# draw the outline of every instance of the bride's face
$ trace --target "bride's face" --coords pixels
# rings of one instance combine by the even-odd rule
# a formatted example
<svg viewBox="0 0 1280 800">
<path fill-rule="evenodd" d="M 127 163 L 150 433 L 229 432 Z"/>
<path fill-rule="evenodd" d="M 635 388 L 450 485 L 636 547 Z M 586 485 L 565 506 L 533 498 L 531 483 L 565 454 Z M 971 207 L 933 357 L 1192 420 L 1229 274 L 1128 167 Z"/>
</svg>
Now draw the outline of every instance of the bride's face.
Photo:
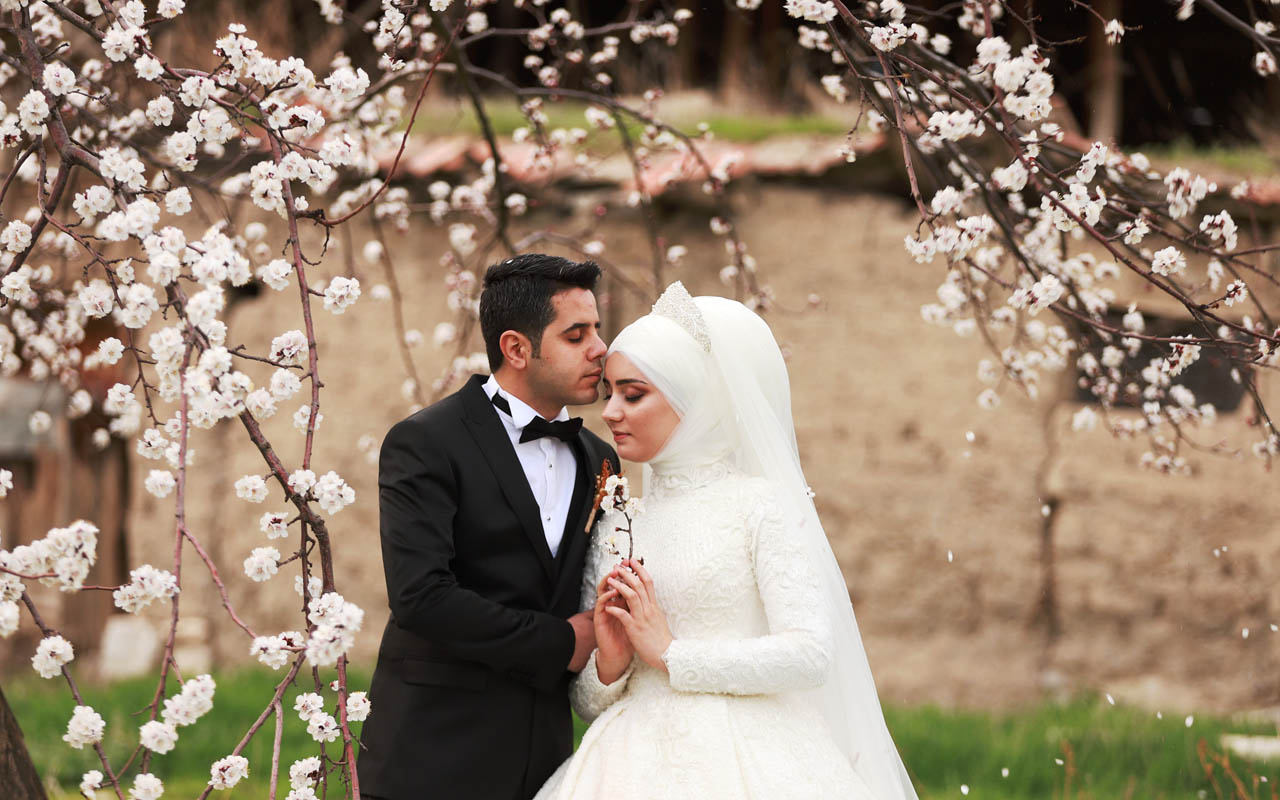
<svg viewBox="0 0 1280 800">
<path fill-rule="evenodd" d="M 612 433 L 618 455 L 623 459 L 634 462 L 647 462 L 657 455 L 670 437 L 680 420 L 679 416 L 666 399 L 622 353 L 613 353 L 606 361 L 603 378 L 606 402 L 602 416 Z"/>
</svg>

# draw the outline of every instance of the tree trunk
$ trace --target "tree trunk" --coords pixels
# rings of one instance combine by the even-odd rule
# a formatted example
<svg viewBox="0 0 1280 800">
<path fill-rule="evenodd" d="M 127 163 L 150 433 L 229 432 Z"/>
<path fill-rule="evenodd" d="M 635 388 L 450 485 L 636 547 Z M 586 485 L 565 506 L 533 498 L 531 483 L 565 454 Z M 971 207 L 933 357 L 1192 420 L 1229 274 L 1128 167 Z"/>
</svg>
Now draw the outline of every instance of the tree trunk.
<svg viewBox="0 0 1280 800">
<path fill-rule="evenodd" d="M 1122 66 L 1120 49 L 1124 43 L 1108 44 L 1102 29 L 1103 23 L 1093 20 L 1093 29 L 1089 35 L 1089 84 L 1087 105 L 1089 110 L 1089 136 L 1094 140 L 1113 145 L 1121 135 L 1122 110 Z M 1120 0 L 1102 0 L 1094 5 L 1099 14 L 1108 19 L 1119 18 Z"/>
<path fill-rule="evenodd" d="M 742 108 L 747 106 L 753 98 L 755 88 L 749 71 L 751 61 L 749 57 L 750 39 L 752 31 L 748 19 L 734 8 L 726 14 L 719 69 L 718 93 L 720 101 L 733 108 Z"/>
<path fill-rule="evenodd" d="M 46 800 L 46 795 L 36 770 L 27 750 L 21 730 L 7 703 L 2 690 L 0 690 L 0 786 L 6 787 L 4 795 L 7 800 Z"/>
</svg>

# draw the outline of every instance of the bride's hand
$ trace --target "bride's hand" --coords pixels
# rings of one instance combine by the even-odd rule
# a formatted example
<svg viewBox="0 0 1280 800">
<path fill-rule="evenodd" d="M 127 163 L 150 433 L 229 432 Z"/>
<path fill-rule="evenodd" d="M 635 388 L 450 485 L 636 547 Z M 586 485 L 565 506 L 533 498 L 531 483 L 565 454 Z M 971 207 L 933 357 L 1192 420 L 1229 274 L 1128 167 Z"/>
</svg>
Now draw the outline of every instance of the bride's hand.
<svg viewBox="0 0 1280 800">
<path fill-rule="evenodd" d="M 607 584 L 612 573 L 603 578 L 598 586 L 593 622 L 597 645 L 596 662 L 597 675 L 602 683 L 609 685 L 618 679 L 631 663 L 635 651 L 619 619 L 604 612 L 607 607 L 623 605 L 618 591 Z"/>
<path fill-rule="evenodd" d="M 619 593 L 626 602 L 626 608 L 610 604 L 602 609 L 610 617 L 620 621 L 636 653 L 649 665 L 666 673 L 667 667 L 662 658 L 673 639 L 665 615 L 658 604 L 651 576 L 638 560 L 626 560 L 620 565 L 631 569 L 618 569 L 606 577 L 607 584 Z"/>
</svg>

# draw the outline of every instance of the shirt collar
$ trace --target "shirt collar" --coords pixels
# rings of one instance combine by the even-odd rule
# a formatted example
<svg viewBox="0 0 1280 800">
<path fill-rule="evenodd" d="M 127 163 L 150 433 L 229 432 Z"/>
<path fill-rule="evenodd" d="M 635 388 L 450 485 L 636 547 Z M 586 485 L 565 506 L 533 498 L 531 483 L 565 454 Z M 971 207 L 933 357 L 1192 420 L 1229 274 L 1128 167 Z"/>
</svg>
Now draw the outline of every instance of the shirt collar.
<svg viewBox="0 0 1280 800">
<path fill-rule="evenodd" d="M 511 419 L 515 426 L 522 429 L 531 422 L 534 417 L 540 416 L 535 410 L 519 398 L 502 388 L 494 375 L 491 375 L 482 387 L 491 401 L 495 393 L 499 393 L 507 400 L 511 410 Z M 562 421 L 570 418 L 567 409 L 562 407 L 560 411 L 551 421 Z"/>
</svg>

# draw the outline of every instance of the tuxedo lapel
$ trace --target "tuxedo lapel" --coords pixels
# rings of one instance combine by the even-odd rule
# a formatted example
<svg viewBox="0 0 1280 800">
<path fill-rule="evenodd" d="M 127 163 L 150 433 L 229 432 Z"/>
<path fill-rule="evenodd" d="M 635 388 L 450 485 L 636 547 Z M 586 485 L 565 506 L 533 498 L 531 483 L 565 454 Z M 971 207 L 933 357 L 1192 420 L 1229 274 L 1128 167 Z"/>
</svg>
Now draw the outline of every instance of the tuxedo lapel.
<svg viewBox="0 0 1280 800">
<path fill-rule="evenodd" d="M 505 498 L 519 519 L 523 530 L 538 556 L 539 561 L 548 579 L 555 580 L 555 566 L 540 520 L 539 509 L 507 432 L 482 387 L 485 379 L 474 375 L 464 389 L 465 419 L 469 430 L 494 474 Z"/>
<path fill-rule="evenodd" d="M 590 535 L 583 530 L 591 510 L 594 497 L 594 478 L 599 466 L 593 463 L 592 452 L 584 431 L 580 432 L 572 444 L 577 464 L 575 487 L 563 537 L 556 557 L 557 581 L 552 600 L 553 606 L 566 590 L 577 591 L 582 576 L 569 574 L 564 566 L 582 563 L 581 555 L 589 543 Z"/>
</svg>

